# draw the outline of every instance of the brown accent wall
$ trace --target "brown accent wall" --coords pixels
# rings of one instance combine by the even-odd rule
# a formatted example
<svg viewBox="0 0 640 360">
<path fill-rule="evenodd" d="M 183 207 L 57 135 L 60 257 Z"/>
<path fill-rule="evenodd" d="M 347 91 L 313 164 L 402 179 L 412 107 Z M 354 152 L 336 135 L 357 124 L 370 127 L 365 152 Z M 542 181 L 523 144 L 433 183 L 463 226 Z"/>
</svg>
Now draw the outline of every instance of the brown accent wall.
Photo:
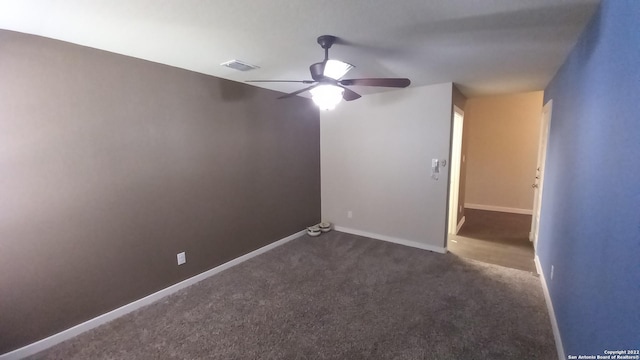
<svg viewBox="0 0 640 360">
<path fill-rule="evenodd" d="M 167 66 L 45 38 L 0 30 L 0 354 L 6 353 L 114 309 L 301 230 L 320 221 L 320 172 L 319 113 L 309 100 L 299 97 L 277 101 L 278 93 Z M 176 266 L 176 253 L 186 250 L 187 264 Z"/>
<path fill-rule="evenodd" d="M 465 141 L 465 128 L 466 120 L 463 124 L 463 136 L 461 150 L 460 174 L 459 186 L 458 205 L 457 209 L 458 213 L 457 215 L 458 223 L 461 221 L 465 214 L 465 210 L 464 206 L 465 200 L 466 178 L 466 155 L 467 145 Z M 454 83 L 452 96 L 453 104 L 464 111 L 467 99 L 460 91 Z M 453 121 L 453 110 L 452 112 L 452 123 Z"/>
</svg>

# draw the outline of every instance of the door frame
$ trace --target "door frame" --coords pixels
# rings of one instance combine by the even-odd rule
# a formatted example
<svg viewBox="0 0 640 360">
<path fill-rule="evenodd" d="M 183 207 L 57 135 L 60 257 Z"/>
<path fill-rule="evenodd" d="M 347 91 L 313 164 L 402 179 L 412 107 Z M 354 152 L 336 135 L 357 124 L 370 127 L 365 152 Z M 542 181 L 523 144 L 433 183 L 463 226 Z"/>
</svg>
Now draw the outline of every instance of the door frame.
<svg viewBox="0 0 640 360">
<path fill-rule="evenodd" d="M 451 144 L 450 159 L 449 163 L 450 167 L 449 182 L 449 197 L 448 220 L 447 233 L 450 235 L 456 235 L 459 229 L 460 220 L 458 218 L 458 210 L 460 183 L 460 175 L 462 163 L 462 143 L 464 123 L 464 111 L 455 105 L 453 107 L 451 133 Z M 459 115 L 459 121 L 456 120 L 456 115 Z"/>
<path fill-rule="evenodd" d="M 531 230 L 529 234 L 529 239 L 533 242 L 534 250 L 537 246 L 539 231 L 540 216 L 542 205 L 542 197 L 544 185 L 545 168 L 550 126 L 552 116 L 553 100 L 549 100 L 543 107 L 541 117 L 540 132 L 538 148 L 538 152 L 536 176 L 532 185 L 534 189 L 534 202 L 532 216 Z"/>
</svg>

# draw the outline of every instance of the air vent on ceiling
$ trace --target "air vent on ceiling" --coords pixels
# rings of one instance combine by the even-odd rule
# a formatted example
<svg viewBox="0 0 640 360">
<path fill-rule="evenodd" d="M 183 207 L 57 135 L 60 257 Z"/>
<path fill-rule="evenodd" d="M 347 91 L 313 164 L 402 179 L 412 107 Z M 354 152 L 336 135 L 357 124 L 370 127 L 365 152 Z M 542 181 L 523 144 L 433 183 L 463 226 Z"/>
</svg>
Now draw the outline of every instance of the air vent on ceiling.
<svg viewBox="0 0 640 360">
<path fill-rule="evenodd" d="M 244 62 L 237 60 L 232 60 L 219 64 L 236 70 L 243 71 L 247 71 L 255 69 L 258 69 L 259 67 L 254 65 L 248 64 Z"/>
</svg>

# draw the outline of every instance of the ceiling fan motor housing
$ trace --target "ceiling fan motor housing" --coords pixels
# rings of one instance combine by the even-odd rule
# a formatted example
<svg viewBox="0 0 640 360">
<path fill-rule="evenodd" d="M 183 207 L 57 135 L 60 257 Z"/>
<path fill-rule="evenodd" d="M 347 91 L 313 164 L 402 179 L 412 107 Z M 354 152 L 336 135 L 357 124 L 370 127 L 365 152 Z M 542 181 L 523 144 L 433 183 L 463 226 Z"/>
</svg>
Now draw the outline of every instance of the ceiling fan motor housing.
<svg viewBox="0 0 640 360">
<path fill-rule="evenodd" d="M 328 50 L 334 44 L 337 38 L 335 36 L 329 35 L 322 35 L 317 38 L 318 45 L 319 44 L 323 49 Z"/>
<path fill-rule="evenodd" d="M 326 62 L 322 61 L 324 62 L 315 63 L 310 66 L 310 72 L 313 80 L 318 81 L 324 79 L 324 70 Z"/>
</svg>

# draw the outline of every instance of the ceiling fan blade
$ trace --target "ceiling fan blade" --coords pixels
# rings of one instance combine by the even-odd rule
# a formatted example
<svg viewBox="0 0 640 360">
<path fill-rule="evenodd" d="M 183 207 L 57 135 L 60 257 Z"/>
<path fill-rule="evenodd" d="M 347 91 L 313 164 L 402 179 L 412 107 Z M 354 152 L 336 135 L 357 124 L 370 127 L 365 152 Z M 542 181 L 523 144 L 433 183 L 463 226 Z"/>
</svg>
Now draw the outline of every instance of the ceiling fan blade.
<svg viewBox="0 0 640 360">
<path fill-rule="evenodd" d="M 339 81 L 339 84 L 347 86 L 355 85 L 358 86 L 372 86 L 389 87 L 404 88 L 409 86 L 412 82 L 407 78 L 362 78 L 360 79 L 344 79 Z"/>
<path fill-rule="evenodd" d="M 316 82 L 317 81 L 311 80 L 247 80 L 244 82 L 263 82 L 267 83 L 274 82 L 284 82 L 295 83 L 312 84 Z"/>
<path fill-rule="evenodd" d="M 339 86 L 344 89 L 343 95 L 343 99 L 346 101 L 350 101 L 355 100 L 361 97 L 361 95 L 352 90 L 349 89 L 343 86 Z"/>
<path fill-rule="evenodd" d="M 312 89 L 318 86 L 318 84 L 317 84 L 299 90 L 282 96 L 278 97 L 278 99 L 282 99 L 291 97 Z"/>
</svg>

